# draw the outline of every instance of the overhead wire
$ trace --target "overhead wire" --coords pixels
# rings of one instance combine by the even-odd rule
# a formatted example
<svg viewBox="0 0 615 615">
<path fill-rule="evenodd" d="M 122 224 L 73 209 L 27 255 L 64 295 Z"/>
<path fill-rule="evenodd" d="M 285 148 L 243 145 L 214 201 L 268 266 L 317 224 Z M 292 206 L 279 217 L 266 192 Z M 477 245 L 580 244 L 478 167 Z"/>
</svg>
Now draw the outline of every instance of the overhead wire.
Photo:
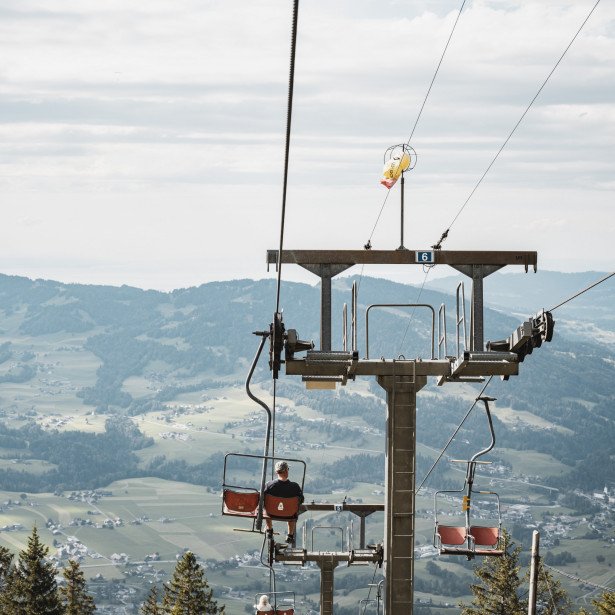
<svg viewBox="0 0 615 615">
<path fill-rule="evenodd" d="M 409 145 L 417 126 L 439 71 L 458 23 L 460 17 L 467 0 L 463 0 L 456 19 L 438 63 L 435 71 L 420 109 L 409 137 L 406 143 Z M 372 231 L 369 237 L 367 246 L 371 244 L 371 240 L 377 226 L 386 203 L 390 194 L 390 190 L 387 190 L 387 193 L 384 199 Z"/>
<path fill-rule="evenodd" d="M 451 222 L 442 234 L 439 240 L 432 247 L 437 250 L 441 248 L 442 242 L 446 240 L 451 229 L 495 163 L 540 94 L 585 25 L 598 5 L 601 0 L 597 0 L 589 13 L 569 43 L 540 87 L 511 131 L 470 193 Z M 418 295 L 420 299 L 422 293 L 431 267 L 428 267 L 425 278 Z M 411 315 L 403 337 L 402 344 L 404 340 L 414 315 L 414 310 Z M 457 20 L 454 25 L 453 33 L 463 8 L 462 4 Z M 444 51 L 445 53 L 452 36 L 452 31 Z M 444 56 L 444 53 L 437 68 L 436 75 Z M 378 217 L 380 218 L 384 204 Z M 413 128 L 412 134 L 415 132 Z M 431 84 L 428 93 L 431 89 Z M 425 104 L 427 97 L 423 105 Z"/>
<path fill-rule="evenodd" d="M 442 450 L 423 480 L 415 491 L 415 495 L 418 494 L 423 485 L 447 449 L 469 415 L 492 380 L 493 376 L 490 376 L 471 406 L 454 432 Z"/>
<path fill-rule="evenodd" d="M 463 0 L 452 28 L 427 91 L 412 129 L 406 144 L 409 145 L 416 129 L 437 76 L 451 41 L 461 15 L 466 2 L 466 0 Z M 371 248 L 371 240 L 373 236 L 391 192 L 389 189 L 386 194 L 372 230 L 365 247 L 367 249 Z M 418 303 L 428 276 L 426 275 L 415 302 Z M 364 271 L 365 265 L 362 265 L 357 290 L 357 295 L 360 287 Z M 404 340 L 414 315 L 414 311 L 410 317 L 403 339 Z M 401 344 L 399 345 L 398 354 L 401 349 Z"/>
<path fill-rule="evenodd" d="M 491 161 L 486 169 L 447 228 L 434 248 L 439 249 L 443 240 L 448 236 L 448 233 L 465 208 L 472 197 L 510 140 L 525 117 L 557 68 L 572 45 L 599 4 L 601 0 L 597 0 L 593 7 L 573 37 L 536 93 L 494 157 Z"/>
<path fill-rule="evenodd" d="M 423 480 L 415 491 L 415 494 L 418 494 L 423 485 L 433 470 L 444 454 L 446 450 L 475 406 L 478 401 L 492 380 L 493 376 L 490 376 L 473 403 L 460 423 L 457 428 L 444 447 Z M 548 310 L 550 312 L 551 312 L 600 284 L 612 277 L 615 276 L 615 272 L 613 272 L 594 283 Z"/>
<path fill-rule="evenodd" d="M 279 313 L 281 284 L 283 242 L 284 238 L 286 208 L 289 164 L 293 101 L 296 48 L 298 17 L 298 10 L 299 0 L 294 0 L 292 21 L 289 78 L 287 106 L 287 115 L 285 145 L 285 157 L 283 179 L 282 201 L 279 246 L 277 261 L 277 272 L 276 301 L 275 314 Z M 275 440 L 276 380 L 274 377 L 273 382 L 273 423 L 272 456 L 275 456 Z M 273 475 L 274 462 L 272 463 L 272 479 Z"/>
<path fill-rule="evenodd" d="M 448 237 L 450 230 L 465 208 L 474 194 L 485 178 L 544 88 L 574 42 L 597 7 L 601 0 L 597 0 L 588 14 L 534 96 L 496 154 L 447 228 L 441 236 L 439 241 L 434 245 L 434 249 L 441 249 L 441 243 Z M 417 494 L 454 438 L 480 397 L 491 381 L 492 375 L 448 442 L 415 492 Z M 458 21 L 465 2 L 464 0 L 454 25 L 420 111 L 409 139 L 409 144 L 432 87 Z M 552 311 L 583 293 L 613 276 L 614 272 L 549 310 Z M 371 240 L 389 195 L 387 194 L 367 244 L 371 246 Z M 431 268 L 427 268 L 426 275 L 419 292 L 419 298 L 423 291 L 429 272 Z M 412 319 L 413 311 L 402 340 L 403 343 Z M 361 279 L 363 274 L 362 268 Z"/>
<path fill-rule="evenodd" d="M 554 595 L 552 589 L 550 580 L 543 566 L 541 560 L 539 567 L 539 573 L 542 573 L 545 582 L 549 591 L 552 606 L 556 614 L 559 614 L 559 609 L 557 604 L 556 604 Z"/>
<path fill-rule="evenodd" d="M 439 461 L 461 427 L 485 390 L 492 380 L 493 376 L 490 376 L 486 383 L 470 408 L 440 454 L 415 492 L 417 494 Z M 615 276 L 615 272 L 613 272 L 597 281 L 546 311 L 551 312 L 588 291 L 612 277 Z"/>
<path fill-rule="evenodd" d="M 278 271 L 276 294 L 276 312 L 279 312 L 281 280 L 282 259 L 287 193 L 293 96 L 299 0 L 294 0 L 288 99 L 283 188 L 280 236 L 277 267 Z M 446 239 L 450 230 L 465 208 L 474 194 L 485 178 L 527 114 L 572 45 L 597 7 L 601 0 L 597 0 L 587 16 L 521 116 L 455 216 L 436 245 L 440 249 L 442 240 Z M 413 136 L 456 28 L 465 4 L 463 0 L 456 19 L 435 71 L 407 142 L 409 144 Z M 478 396 L 477 398 L 423 481 L 415 491 L 418 492 L 447 448 L 478 401 Z M 553 311 L 614 275 L 614 272 L 549 310 Z M 370 245 L 374 233 L 389 195 L 388 190 L 367 244 Z M 430 269 L 429 267 L 419 293 L 419 298 L 423 291 Z M 491 381 L 491 376 L 480 393 L 485 390 Z M 411 321 L 410 318 L 403 338 L 404 340 Z M 274 406 L 275 402 L 275 380 L 274 382 Z"/>
<path fill-rule="evenodd" d="M 609 592 L 615 592 L 615 588 L 605 586 L 593 583 L 558 569 L 551 566 L 543 562 L 543 566 L 561 575 L 562 575 L 586 585 Z"/>
<path fill-rule="evenodd" d="M 591 289 L 610 278 L 615 276 L 615 271 L 606 276 L 577 293 L 548 310 L 548 311 L 552 312 L 556 309 L 560 307 Z"/>
<path fill-rule="evenodd" d="M 456 28 L 465 4 L 466 0 L 463 1 L 452 29 L 436 69 L 422 105 L 419 112 L 407 143 L 409 145 L 419 121 L 437 75 Z"/>
<path fill-rule="evenodd" d="M 283 181 L 282 208 L 281 214 L 280 237 L 277 264 L 278 273 L 276 295 L 276 312 L 279 312 L 282 260 L 287 192 L 291 130 L 294 84 L 295 60 L 298 17 L 298 8 L 299 0 L 294 0 L 293 7 L 292 29 L 291 42 L 290 65 L 287 111 L 287 120 L 285 146 L 285 157 Z"/>
</svg>

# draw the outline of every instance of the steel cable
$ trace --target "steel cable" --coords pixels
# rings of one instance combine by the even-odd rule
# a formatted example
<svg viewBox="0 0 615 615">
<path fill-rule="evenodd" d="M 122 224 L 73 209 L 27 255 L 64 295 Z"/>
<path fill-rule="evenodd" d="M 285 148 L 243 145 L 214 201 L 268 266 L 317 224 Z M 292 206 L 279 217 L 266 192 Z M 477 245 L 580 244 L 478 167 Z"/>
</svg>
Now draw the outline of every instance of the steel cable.
<svg viewBox="0 0 615 615">
<path fill-rule="evenodd" d="M 473 403 L 462 420 L 453 434 L 443 449 L 423 480 L 415 491 L 417 495 L 421 488 L 447 449 L 469 415 L 492 380 L 493 376 L 490 376 Z"/>
<path fill-rule="evenodd" d="M 276 302 L 276 313 L 279 312 L 283 245 L 287 191 L 290 143 L 292 116 L 296 47 L 298 16 L 298 8 L 299 0 L 294 0 L 293 11 L 291 45 L 290 68 L 287 111 L 287 120 L 285 150 L 285 158 L 283 184 L 282 207 L 279 249 L 277 263 L 278 275 L 277 279 Z"/>
<path fill-rule="evenodd" d="M 406 143 L 409 145 L 417 126 L 437 76 L 454 33 L 465 4 L 466 0 L 463 0 L 456 19 L 435 71 L 420 109 L 409 137 Z M 368 240 L 368 245 L 371 244 L 371 240 L 389 196 L 391 190 L 387 190 L 387 192 L 373 228 Z"/>
<path fill-rule="evenodd" d="M 454 33 L 464 7 L 466 0 L 463 1 L 450 34 L 435 72 L 416 120 L 407 143 L 409 145 L 418 123 L 438 73 L 445 55 Z"/>
<path fill-rule="evenodd" d="M 508 143 L 530 109 L 565 56 L 600 2 L 600 0 L 597 0 L 593 7 L 554 66 L 521 116 L 488 166 L 451 222 L 436 245 L 439 249 L 443 240 L 447 237 L 448 233 L 492 167 L 505 147 Z"/>
<path fill-rule="evenodd" d="M 609 592 L 614 592 L 615 588 L 608 587 L 590 582 L 568 573 L 553 567 L 543 562 L 542 566 L 562 575 L 586 585 Z"/>
<path fill-rule="evenodd" d="M 547 311 L 551 312 L 584 293 L 601 283 L 614 276 L 615 272 L 609 274 L 600 280 L 592 284 L 586 288 L 565 300 L 553 307 Z"/>
</svg>

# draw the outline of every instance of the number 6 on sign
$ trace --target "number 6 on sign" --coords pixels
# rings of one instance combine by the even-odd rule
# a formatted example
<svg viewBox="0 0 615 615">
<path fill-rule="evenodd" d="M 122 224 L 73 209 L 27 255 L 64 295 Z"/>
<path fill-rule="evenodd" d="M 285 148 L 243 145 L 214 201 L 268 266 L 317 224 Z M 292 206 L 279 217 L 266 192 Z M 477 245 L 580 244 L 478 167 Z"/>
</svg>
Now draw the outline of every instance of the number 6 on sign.
<svg viewBox="0 0 615 615">
<path fill-rule="evenodd" d="M 434 251 L 415 251 L 416 258 L 415 256 L 415 262 L 420 263 L 434 263 Z"/>
</svg>

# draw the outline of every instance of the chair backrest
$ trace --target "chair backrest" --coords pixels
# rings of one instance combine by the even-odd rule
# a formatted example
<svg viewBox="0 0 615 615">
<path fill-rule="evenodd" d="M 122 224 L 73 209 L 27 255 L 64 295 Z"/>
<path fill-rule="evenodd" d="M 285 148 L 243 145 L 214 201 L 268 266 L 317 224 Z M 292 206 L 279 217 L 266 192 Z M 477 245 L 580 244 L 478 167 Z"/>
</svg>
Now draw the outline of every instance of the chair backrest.
<svg viewBox="0 0 615 615">
<path fill-rule="evenodd" d="M 264 499 L 264 507 L 263 516 L 275 519 L 293 519 L 297 517 L 300 502 L 300 498 L 298 496 L 285 498 L 274 496 L 270 494 L 265 494 Z"/>
<path fill-rule="evenodd" d="M 224 506 L 223 510 L 224 514 L 239 516 L 256 517 L 258 512 L 259 496 L 259 492 L 238 492 L 228 489 L 224 489 L 223 494 L 223 498 Z"/>
<path fill-rule="evenodd" d="M 499 536 L 499 527 L 470 526 L 470 533 L 474 539 L 476 545 L 494 547 L 498 544 Z"/>
<path fill-rule="evenodd" d="M 466 527 L 438 525 L 437 528 L 437 532 L 439 535 L 441 544 L 452 545 L 461 545 L 465 543 L 467 536 L 466 531 Z"/>
<path fill-rule="evenodd" d="M 275 615 L 294 615 L 294 608 L 289 608 L 285 609 L 276 609 L 275 611 Z"/>
</svg>

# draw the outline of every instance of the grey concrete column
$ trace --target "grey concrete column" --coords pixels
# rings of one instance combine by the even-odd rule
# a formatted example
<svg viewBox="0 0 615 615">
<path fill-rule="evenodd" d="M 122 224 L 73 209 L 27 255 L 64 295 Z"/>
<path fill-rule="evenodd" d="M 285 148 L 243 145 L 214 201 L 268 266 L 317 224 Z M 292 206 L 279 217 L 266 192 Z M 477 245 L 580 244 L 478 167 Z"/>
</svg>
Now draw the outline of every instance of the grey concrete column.
<svg viewBox="0 0 615 615">
<path fill-rule="evenodd" d="M 320 615 L 333 615 L 334 595 L 334 570 L 337 566 L 337 562 L 332 558 L 323 557 L 316 561 L 321 571 L 320 598 Z"/>
<path fill-rule="evenodd" d="M 380 376 L 377 381 L 387 391 L 387 429 L 385 491 L 386 495 L 385 516 L 384 574 L 385 578 L 385 615 L 413 615 L 414 570 L 415 474 L 416 446 L 416 394 L 426 383 L 426 377 L 406 377 Z"/>
<path fill-rule="evenodd" d="M 483 277 L 482 265 L 474 265 L 472 275 L 472 290 L 471 313 L 471 324 L 470 351 L 483 351 L 484 347 L 483 299 Z"/>
</svg>

